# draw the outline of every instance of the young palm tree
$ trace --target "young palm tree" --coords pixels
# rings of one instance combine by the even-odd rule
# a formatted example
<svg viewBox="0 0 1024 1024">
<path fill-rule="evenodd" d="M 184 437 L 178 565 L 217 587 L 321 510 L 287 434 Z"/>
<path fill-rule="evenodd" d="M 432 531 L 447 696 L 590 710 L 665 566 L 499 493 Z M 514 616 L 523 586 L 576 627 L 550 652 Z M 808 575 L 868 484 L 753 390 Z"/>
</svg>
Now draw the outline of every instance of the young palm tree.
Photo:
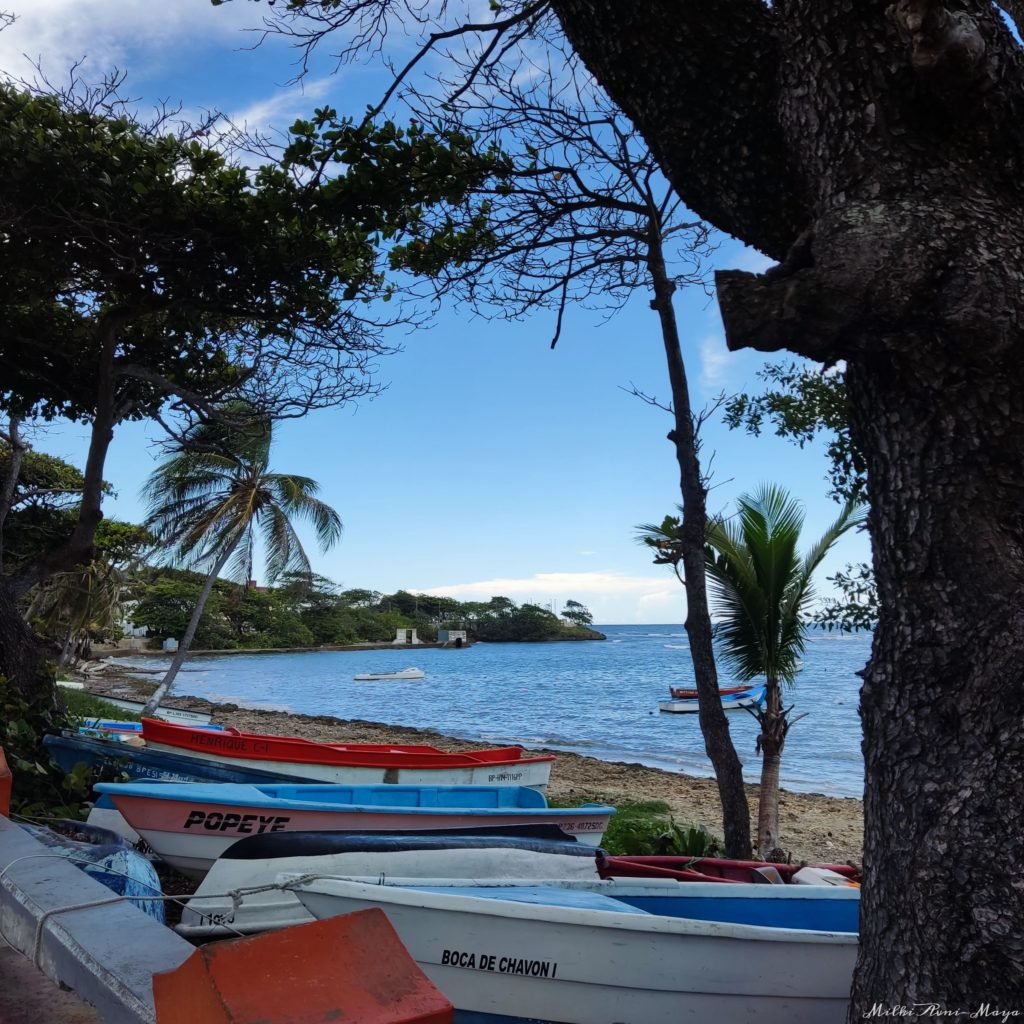
<svg viewBox="0 0 1024 1024">
<path fill-rule="evenodd" d="M 706 562 L 708 579 L 717 620 L 716 633 L 722 653 L 739 679 L 746 681 L 763 674 L 766 679 L 765 705 L 757 714 L 761 729 L 756 748 L 763 755 L 758 822 L 759 851 L 767 860 L 779 857 L 778 810 L 779 767 L 793 708 L 782 708 L 781 684 L 794 683 L 805 641 L 805 613 L 813 598 L 812 575 L 838 537 L 863 521 L 866 505 L 854 499 L 847 502 L 839 516 L 802 560 L 796 548 L 804 520 L 800 504 L 782 488 L 766 484 L 753 494 L 739 497 L 736 516 L 729 521 L 717 520 L 709 525 Z"/>
<path fill-rule="evenodd" d="M 227 566 L 227 576 L 242 583 L 251 578 L 257 532 L 265 549 L 267 579 L 272 582 L 285 572 L 311 573 L 310 562 L 291 522 L 299 518 L 312 523 L 322 550 L 326 550 L 341 536 L 342 524 L 337 512 L 315 497 L 320 485 L 308 477 L 270 472 L 271 424 L 261 421 L 243 429 L 227 430 L 221 426 L 200 425 L 187 436 L 180 451 L 153 472 L 143 491 L 149 507 L 146 524 L 178 565 L 208 572 L 194 612 L 167 673 L 141 713 L 152 714 L 169 691 L 189 649 L 214 582 Z"/>
</svg>

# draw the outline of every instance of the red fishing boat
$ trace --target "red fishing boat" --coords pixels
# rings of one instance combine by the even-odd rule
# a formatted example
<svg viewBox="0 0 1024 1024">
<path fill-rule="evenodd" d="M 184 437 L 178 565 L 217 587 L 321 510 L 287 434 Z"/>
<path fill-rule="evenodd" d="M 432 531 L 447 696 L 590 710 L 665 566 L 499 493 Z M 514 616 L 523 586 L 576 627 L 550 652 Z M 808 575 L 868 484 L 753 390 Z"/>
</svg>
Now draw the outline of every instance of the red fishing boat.
<svg viewBox="0 0 1024 1024">
<path fill-rule="evenodd" d="M 696 688 L 679 687 L 669 685 L 670 694 L 673 699 L 692 700 L 696 700 L 698 696 L 698 692 Z M 749 683 L 745 685 L 721 688 L 717 691 L 720 697 L 730 696 L 739 693 L 743 693 L 752 688 Z"/>
<path fill-rule="evenodd" d="M 387 783 L 410 785 L 500 785 L 521 786 L 543 791 L 548 782 L 554 755 L 529 755 L 520 746 L 450 753 L 428 745 L 325 743 L 298 738 L 249 733 L 230 728 L 214 731 L 196 729 L 147 718 L 143 720 L 142 736 L 147 747 L 232 766 L 249 767 L 313 781 L 360 785 Z"/>
</svg>

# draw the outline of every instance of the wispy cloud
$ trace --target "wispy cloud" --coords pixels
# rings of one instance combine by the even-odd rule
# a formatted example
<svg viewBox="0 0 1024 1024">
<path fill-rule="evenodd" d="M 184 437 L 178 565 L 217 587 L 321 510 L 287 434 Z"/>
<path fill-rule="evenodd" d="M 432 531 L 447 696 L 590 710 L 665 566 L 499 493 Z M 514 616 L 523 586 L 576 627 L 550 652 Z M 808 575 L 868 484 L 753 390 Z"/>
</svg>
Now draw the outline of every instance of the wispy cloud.
<svg viewBox="0 0 1024 1024">
<path fill-rule="evenodd" d="M 721 387 L 726 381 L 729 375 L 731 355 L 722 336 L 717 334 L 706 336 L 700 343 L 700 356 L 701 378 L 702 384 L 707 388 L 714 388 Z"/>
<path fill-rule="evenodd" d="M 683 588 L 661 577 L 636 576 L 617 572 L 601 571 L 537 573 L 531 576 L 497 578 L 426 588 L 418 592 L 467 600 L 486 600 L 495 595 L 507 596 L 519 602 L 536 602 L 546 606 L 551 605 L 557 612 L 568 599 L 579 601 L 590 609 L 596 622 L 613 623 L 682 621 L 685 602 Z"/>
<path fill-rule="evenodd" d="M 570 598 L 577 594 L 641 594 L 664 589 L 664 580 L 660 578 L 633 576 L 612 572 L 555 572 L 537 574 L 520 578 L 508 577 L 425 588 L 424 593 L 471 599 L 477 597 L 485 599 L 495 595 L 514 597 L 563 595 Z"/>
<path fill-rule="evenodd" d="M 305 80 L 288 90 L 280 90 L 264 99 L 258 100 L 231 114 L 229 119 L 237 126 L 256 130 L 273 128 L 284 129 L 298 117 L 312 114 L 315 102 L 324 97 L 337 82 L 335 75 Z"/>
<path fill-rule="evenodd" d="M 130 63 L 130 56 L 144 50 L 152 54 L 198 37 L 233 37 L 240 44 L 245 42 L 238 29 L 260 23 L 248 5 L 232 4 L 213 9 L 208 0 L 174 0 L 168 3 L 155 3 L 151 0 L 32 0 L 13 4 L 14 26 L 0 33 L 0 71 L 15 77 L 33 77 L 33 65 L 37 60 L 48 77 L 58 81 L 72 64 L 86 58 L 86 77 L 95 78 L 115 66 L 124 67 Z"/>
<path fill-rule="evenodd" d="M 738 258 L 730 261 L 731 266 L 737 269 L 759 274 L 763 273 L 775 265 L 775 261 L 756 250 L 751 248 L 744 248 Z"/>
</svg>

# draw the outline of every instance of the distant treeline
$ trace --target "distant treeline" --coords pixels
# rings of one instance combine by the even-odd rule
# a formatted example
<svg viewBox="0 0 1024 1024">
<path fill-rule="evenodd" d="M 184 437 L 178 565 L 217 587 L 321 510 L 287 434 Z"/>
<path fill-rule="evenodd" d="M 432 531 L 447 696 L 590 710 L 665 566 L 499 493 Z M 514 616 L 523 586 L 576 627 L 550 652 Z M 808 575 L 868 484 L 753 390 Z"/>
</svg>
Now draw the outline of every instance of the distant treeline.
<svg viewBox="0 0 1024 1024">
<path fill-rule="evenodd" d="M 484 602 L 463 602 L 450 598 L 400 591 L 390 594 L 360 589 L 341 590 L 324 578 L 295 576 L 272 588 L 243 587 L 226 581 L 217 581 L 200 621 L 193 647 L 199 649 L 274 648 L 382 642 L 394 640 L 398 628 L 415 628 L 421 641 L 436 641 L 438 629 L 466 629 L 469 641 L 539 641 L 605 638 L 589 627 L 593 617 L 583 605 L 569 600 L 560 615 L 533 603 L 518 604 L 501 595 Z M 171 569 L 147 570 L 134 583 L 132 601 L 126 609 L 125 619 L 136 627 L 146 627 L 155 644 L 183 635 L 204 580 L 200 575 Z"/>
</svg>

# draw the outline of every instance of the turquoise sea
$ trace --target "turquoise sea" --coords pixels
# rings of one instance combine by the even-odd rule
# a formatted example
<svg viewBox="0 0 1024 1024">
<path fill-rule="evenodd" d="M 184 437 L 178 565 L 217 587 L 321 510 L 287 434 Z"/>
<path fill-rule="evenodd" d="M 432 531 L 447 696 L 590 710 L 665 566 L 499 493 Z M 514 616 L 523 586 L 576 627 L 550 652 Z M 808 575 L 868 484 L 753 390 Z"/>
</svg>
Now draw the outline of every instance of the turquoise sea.
<svg viewBox="0 0 1024 1024">
<path fill-rule="evenodd" d="M 657 702 L 668 697 L 668 685 L 692 682 L 693 676 L 686 636 L 681 625 L 602 625 L 605 641 L 528 644 L 476 644 L 467 649 L 380 650 L 222 656 L 188 660 L 174 691 L 217 701 L 433 729 L 452 736 L 503 745 L 516 743 L 575 751 L 608 760 L 635 762 L 698 774 L 711 774 L 696 716 L 659 713 Z M 814 630 L 810 635 L 797 683 L 786 694 L 796 713 L 808 713 L 790 731 L 782 762 L 782 785 L 788 789 L 860 797 L 863 783 L 858 706 L 859 676 L 870 654 L 870 634 L 845 635 Z M 757 781 L 759 767 L 754 748 L 757 724 L 746 711 L 729 712 L 734 741 L 750 781 Z M 355 682 L 354 674 L 397 670 L 413 665 L 428 674 L 420 681 Z"/>
</svg>

